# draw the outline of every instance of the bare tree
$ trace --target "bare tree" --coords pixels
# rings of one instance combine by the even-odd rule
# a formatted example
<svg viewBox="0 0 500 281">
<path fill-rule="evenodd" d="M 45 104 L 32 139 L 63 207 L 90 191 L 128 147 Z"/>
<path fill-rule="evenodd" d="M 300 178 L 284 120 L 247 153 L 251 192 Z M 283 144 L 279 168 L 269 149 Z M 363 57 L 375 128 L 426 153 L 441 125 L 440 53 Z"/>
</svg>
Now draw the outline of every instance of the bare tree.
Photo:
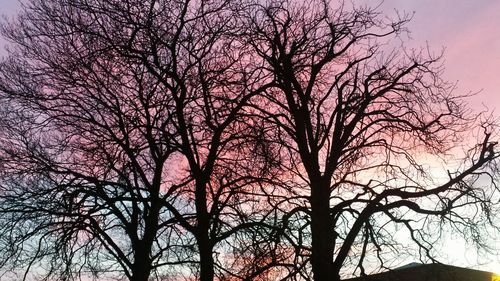
<svg viewBox="0 0 500 281">
<path fill-rule="evenodd" d="M 135 44 L 143 44 L 148 37 L 138 32 L 139 27 L 148 22 L 155 10 L 153 4 L 137 6 L 100 1 L 32 1 L 16 23 L 4 26 L 4 34 L 17 45 L 10 57 L 2 63 L 2 99 L 12 107 L 6 115 L 2 140 L 2 213 L 7 220 L 2 229 L 7 243 L 14 245 L 4 256 L 13 267 L 24 266 L 26 273 L 44 268 L 42 274 L 58 276 L 62 279 L 75 279 L 88 272 L 98 277 L 101 272 L 118 272 L 132 280 L 147 280 L 162 265 L 183 262 L 184 257 L 166 256 L 165 248 L 175 249 L 182 234 L 171 224 L 176 220 L 173 214 L 165 210 L 164 203 L 179 186 L 167 169 L 176 158 L 175 129 L 172 123 L 175 104 L 165 88 L 139 59 L 131 58 Z M 119 20 L 125 21 L 130 25 L 116 25 Z M 159 239 L 160 235 L 173 239 Z"/>
<path fill-rule="evenodd" d="M 197 14 L 191 17 L 188 13 L 179 17 L 181 22 L 185 21 L 187 34 L 180 33 L 186 37 L 174 47 L 173 64 L 183 65 L 183 69 L 172 73 L 172 81 L 161 79 L 166 87 L 170 89 L 176 104 L 175 123 L 179 136 L 178 146 L 185 159 L 192 181 L 187 197 L 194 201 L 194 208 L 188 213 L 178 218 L 180 224 L 194 236 L 200 260 L 200 280 L 212 280 L 216 274 L 223 279 L 225 275 L 241 277 L 238 273 L 222 265 L 229 259 L 222 247 L 223 256 L 220 261 L 214 261 L 214 252 L 219 244 L 242 230 L 247 230 L 256 227 L 266 227 L 265 221 L 272 212 L 266 211 L 255 196 L 262 182 L 273 175 L 273 169 L 267 165 L 267 160 L 252 151 L 259 136 L 258 125 L 242 111 L 253 97 L 258 96 L 272 85 L 249 60 L 244 47 L 240 44 L 237 31 L 238 27 L 238 3 L 220 2 L 212 6 L 201 3 L 202 18 Z M 161 68 L 154 71 L 161 73 L 166 71 Z"/>
<path fill-rule="evenodd" d="M 317 1 L 305 3 L 298 1 L 253 2 L 246 11 L 247 33 L 245 37 L 268 72 L 272 73 L 278 86 L 266 92 L 265 97 L 253 106 L 267 123 L 274 124 L 275 130 L 267 134 L 267 138 L 281 144 L 282 150 L 275 153 L 288 157 L 284 166 L 302 187 L 289 195 L 290 200 L 280 203 L 290 210 L 285 219 L 306 217 L 289 224 L 286 237 L 297 242 L 291 244 L 298 255 L 310 256 L 314 280 L 339 280 L 341 269 L 351 263 L 365 275 L 364 263 L 368 256 L 374 256 L 383 267 L 387 253 L 398 253 L 398 238 L 390 233 L 403 226 L 407 235 L 421 250 L 421 256 L 432 258 L 433 237 L 441 226 L 431 233 L 423 227 L 435 217 L 456 227 L 472 229 L 490 220 L 494 206 L 492 193 L 496 188 L 492 181 L 498 154 L 494 149 L 496 143 L 492 138 L 493 124 L 478 122 L 480 117 L 469 112 L 462 96 L 453 93 L 453 87 L 441 80 L 440 58 L 423 51 L 407 51 L 403 48 L 390 49 L 389 40 L 402 32 L 409 18 L 404 15 L 395 21 L 384 20 L 373 8 L 349 6 L 336 1 Z M 425 155 L 449 167 L 440 174 L 426 167 Z M 476 144 L 465 141 L 474 126 L 484 129 L 484 137 Z M 457 153 L 464 158 L 460 161 L 449 156 L 465 143 L 470 143 L 470 148 Z M 475 206 L 476 211 L 472 214 L 465 211 L 468 206 Z"/>
<path fill-rule="evenodd" d="M 252 99 L 270 86 L 258 72 L 252 73 L 252 67 L 234 36 L 236 5 L 230 1 L 213 3 L 182 1 L 75 1 L 65 0 L 43 1 L 30 1 L 16 23 L 4 24 L 3 33 L 15 44 L 8 59 L 2 62 L 0 81 L 3 103 L 1 146 L 1 199 L 3 268 L 24 268 L 26 274 L 34 270 L 45 276 L 56 276 L 62 279 L 77 279 L 84 275 L 126 277 L 132 280 L 149 280 L 150 276 L 180 278 L 191 267 L 199 280 L 213 280 L 216 273 L 220 277 L 242 275 L 223 266 L 229 259 L 226 254 L 214 261 L 216 246 L 227 248 L 222 242 L 232 238 L 237 232 L 263 226 L 268 217 L 255 195 L 261 181 L 273 173 L 266 160 L 253 153 L 251 146 L 258 133 L 248 116 L 241 114 L 242 108 Z"/>
</svg>

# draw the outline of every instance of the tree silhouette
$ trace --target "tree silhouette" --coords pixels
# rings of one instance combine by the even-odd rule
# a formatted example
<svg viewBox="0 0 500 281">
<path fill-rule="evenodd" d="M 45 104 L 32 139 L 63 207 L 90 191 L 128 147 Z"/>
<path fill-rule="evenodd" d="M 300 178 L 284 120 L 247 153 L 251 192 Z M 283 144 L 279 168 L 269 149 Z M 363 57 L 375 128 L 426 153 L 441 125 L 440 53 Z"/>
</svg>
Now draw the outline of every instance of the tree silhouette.
<svg viewBox="0 0 500 281">
<path fill-rule="evenodd" d="M 454 94 L 452 86 L 442 81 L 440 59 L 423 50 L 390 49 L 387 43 L 403 31 L 409 17 L 403 16 L 395 21 L 384 20 L 374 9 L 318 0 L 311 4 L 298 1 L 201 1 L 31 0 L 15 22 L 3 23 L 2 32 L 12 43 L 9 55 L 0 65 L 0 253 L 0 266 L 5 274 L 23 274 L 25 278 L 53 278 L 67 280 L 110 278 L 136 280 L 198 279 L 203 280 L 339 280 L 341 270 L 346 267 L 364 274 L 366 261 L 384 266 L 389 254 L 400 252 L 401 227 L 416 245 L 422 258 L 434 258 L 432 236 L 446 223 L 475 238 L 481 233 L 479 226 L 493 223 L 496 161 L 495 123 L 468 111 L 464 97 Z M 448 168 L 442 174 L 425 166 L 427 157 Z M 480 141 L 471 143 L 471 131 Z"/>
<path fill-rule="evenodd" d="M 235 46 L 232 2 L 206 3 L 159 1 L 140 2 L 128 1 L 32 1 L 15 23 L 3 27 L 4 34 L 17 46 L 1 67 L 2 98 L 6 105 L 3 118 L 2 153 L 2 204 L 4 265 L 14 268 L 21 266 L 29 273 L 35 265 L 44 268 L 43 274 L 72 280 L 87 272 L 99 277 L 99 273 L 113 273 L 134 280 L 147 280 L 151 276 L 178 276 L 190 268 L 202 280 L 213 280 L 215 271 L 223 275 L 228 271 L 214 261 L 215 247 L 239 230 L 248 230 L 267 218 L 261 207 L 259 216 L 251 216 L 255 211 L 252 186 L 272 173 L 272 168 L 263 172 L 257 156 L 250 162 L 249 146 L 257 131 L 240 111 L 249 100 L 270 86 L 258 82 L 261 77 L 254 75 L 241 58 L 244 54 Z"/>
<path fill-rule="evenodd" d="M 307 228 L 297 227 L 289 229 L 289 236 L 298 240 L 294 244 L 301 255 L 310 256 L 314 280 L 340 280 L 340 270 L 351 261 L 364 274 L 363 263 L 366 257 L 373 254 L 384 264 L 384 255 L 388 251 L 399 252 L 394 246 L 398 241 L 391 233 L 401 225 L 406 228 L 408 236 L 421 248 L 423 255 L 431 257 L 432 235 L 437 232 L 419 229 L 422 219 L 439 218 L 461 228 L 475 228 L 480 223 L 491 220 L 492 196 L 477 186 L 483 174 L 486 181 L 491 180 L 492 165 L 498 156 L 494 149 L 496 142 L 491 140 L 492 124 L 483 124 L 484 137 L 465 152 L 463 162 L 450 168 L 445 179 L 432 179 L 437 174 L 425 168 L 423 155 L 435 155 L 445 162 L 451 160 L 445 155 L 458 146 L 479 117 L 469 113 L 463 97 L 452 93 L 453 87 L 441 80 L 440 58 L 421 51 L 389 50 L 387 39 L 400 33 L 409 18 L 404 15 L 395 21 L 383 20 L 373 8 L 338 6 L 327 1 L 305 3 L 290 1 L 276 1 L 271 3 L 257 3 L 246 14 L 248 43 L 254 47 L 255 56 L 274 77 L 278 86 L 264 95 L 265 101 L 259 101 L 254 107 L 265 121 L 274 125 L 275 129 L 267 137 L 282 145 L 289 160 L 282 164 L 303 184 L 287 204 L 295 207 L 287 217 L 292 217 L 294 212 L 307 216 Z M 463 212 L 465 206 L 480 203 L 475 215 Z M 311 237 L 306 241 L 300 237 Z"/>
</svg>

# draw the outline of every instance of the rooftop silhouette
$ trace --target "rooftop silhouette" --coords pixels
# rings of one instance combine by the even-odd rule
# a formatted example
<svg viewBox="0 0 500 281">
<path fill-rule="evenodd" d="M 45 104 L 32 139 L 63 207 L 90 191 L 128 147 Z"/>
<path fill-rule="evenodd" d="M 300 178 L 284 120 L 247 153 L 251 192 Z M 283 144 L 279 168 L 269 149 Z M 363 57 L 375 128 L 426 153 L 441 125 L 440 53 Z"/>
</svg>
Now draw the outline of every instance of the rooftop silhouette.
<svg viewBox="0 0 500 281">
<path fill-rule="evenodd" d="M 357 278 L 346 279 L 345 281 L 496 281 L 500 280 L 499 276 L 495 273 L 465 268 L 442 264 L 429 264 L 412 263 L 389 271 Z"/>
</svg>

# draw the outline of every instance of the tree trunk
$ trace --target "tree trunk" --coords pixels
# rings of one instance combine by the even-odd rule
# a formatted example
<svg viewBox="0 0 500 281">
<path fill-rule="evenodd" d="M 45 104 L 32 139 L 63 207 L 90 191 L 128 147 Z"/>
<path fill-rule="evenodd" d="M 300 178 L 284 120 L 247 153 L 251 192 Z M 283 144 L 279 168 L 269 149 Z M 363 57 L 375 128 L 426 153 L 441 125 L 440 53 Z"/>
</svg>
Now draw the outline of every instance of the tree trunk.
<svg viewBox="0 0 500 281">
<path fill-rule="evenodd" d="M 212 254 L 213 250 L 208 238 L 208 233 L 204 233 L 199 236 L 198 242 L 200 261 L 200 281 L 214 281 L 214 262 Z"/>
<path fill-rule="evenodd" d="M 132 276 L 131 281 L 148 281 L 151 271 L 151 264 L 149 256 L 149 250 L 144 247 L 138 247 L 141 249 L 136 249 L 136 250 L 133 267 L 132 270 Z"/>
<path fill-rule="evenodd" d="M 333 266 L 333 258 L 334 242 L 332 221 L 331 220 L 329 210 L 329 199 L 330 195 L 329 186 L 324 184 L 319 184 L 317 185 L 312 185 L 311 192 L 311 221 L 312 243 L 312 268 L 314 279 L 316 281 L 326 281 L 339 280 L 338 272 Z"/>
<path fill-rule="evenodd" d="M 198 246 L 199 251 L 200 263 L 200 275 L 199 277 L 200 281 L 213 281 L 214 277 L 214 262 L 212 253 L 213 247 L 209 237 L 210 225 L 210 216 L 208 212 L 206 192 L 206 186 L 205 181 L 201 181 L 197 183 L 195 192 L 197 217 L 198 222 L 196 234 L 196 238 Z"/>
</svg>

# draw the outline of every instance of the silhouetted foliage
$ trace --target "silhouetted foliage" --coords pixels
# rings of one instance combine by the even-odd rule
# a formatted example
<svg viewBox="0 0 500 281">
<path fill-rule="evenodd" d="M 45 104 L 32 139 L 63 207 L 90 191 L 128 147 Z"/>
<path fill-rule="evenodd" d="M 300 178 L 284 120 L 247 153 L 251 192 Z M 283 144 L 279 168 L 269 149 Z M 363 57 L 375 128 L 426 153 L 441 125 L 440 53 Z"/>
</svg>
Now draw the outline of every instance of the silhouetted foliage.
<svg viewBox="0 0 500 281">
<path fill-rule="evenodd" d="M 239 230 L 252 227 L 258 222 L 266 219 L 266 215 L 252 197 L 238 190 L 243 189 L 250 195 L 254 184 L 273 171 L 263 169 L 250 158 L 248 143 L 254 138 L 252 122 L 239 113 L 249 99 L 268 88 L 267 83 L 259 83 L 260 75 L 251 73 L 232 32 L 235 27 L 234 2 L 113 1 L 32 1 L 16 22 L 4 26 L 4 34 L 17 46 L 2 64 L 1 88 L 4 107 L 2 142 L 2 205 L 4 265 L 31 271 L 36 267 L 43 268 L 40 273 L 63 279 L 74 279 L 89 272 L 97 277 L 102 273 L 127 277 L 131 280 L 146 280 L 150 277 L 189 275 L 189 269 L 203 280 L 213 280 L 215 271 L 223 276 L 228 270 L 219 265 L 222 261 L 214 260 L 213 253 L 218 245 Z"/>
<path fill-rule="evenodd" d="M 67 0 L 30 0 L 16 21 L 2 25 L 3 35 L 12 42 L 9 56 L 0 63 L 0 226 L 0 267 L 6 276 L 68 280 L 113 278 L 135 280 L 176 280 L 183 279 L 216 280 L 339 280 L 343 267 L 364 274 L 366 262 L 382 267 L 412 241 L 421 259 L 434 259 L 433 241 L 446 224 L 481 242 L 481 226 L 494 223 L 496 188 L 493 178 L 496 172 L 495 123 L 468 110 L 464 97 L 453 93 L 453 86 L 441 81 L 440 57 L 423 50 L 390 49 L 409 19 L 405 14 L 391 22 L 369 7 L 353 7 L 336 2 L 267 1 Z M 429 165 L 446 166 L 443 173 Z"/>
<path fill-rule="evenodd" d="M 340 6 L 326 1 L 307 2 L 280 1 L 257 4 L 244 15 L 249 27 L 245 38 L 254 49 L 254 60 L 260 60 L 266 70 L 274 75 L 277 86 L 264 94 L 254 108 L 268 124 L 273 124 L 276 129 L 268 131 L 268 138 L 280 144 L 283 168 L 293 174 L 300 185 L 284 204 L 289 211 L 284 217 L 296 220 L 285 222 L 287 234 L 298 256 L 308 257 L 303 261 L 309 263 L 315 280 L 339 280 L 341 269 L 351 264 L 364 275 L 364 262 L 370 255 L 372 266 L 378 262 L 382 267 L 390 254 L 397 255 L 407 250 L 398 246 L 413 240 L 424 259 L 433 257 L 431 250 L 443 224 L 449 223 L 454 227 L 477 234 L 481 224 L 491 222 L 491 211 L 497 198 L 492 195 L 497 188 L 493 181 L 498 154 L 494 150 L 495 142 L 490 138 L 494 125 L 469 111 L 464 97 L 453 93 L 453 86 L 441 80 L 440 56 L 434 56 L 426 50 L 389 49 L 390 39 L 400 33 L 409 18 L 404 14 L 394 22 L 384 19 L 373 8 Z M 474 126 L 484 129 L 484 137 L 464 151 L 458 151 L 465 142 L 472 142 L 470 131 Z M 444 176 L 439 171 L 425 167 L 436 163 L 450 165 Z M 436 216 L 442 223 L 434 229 L 425 228 L 436 221 L 431 218 Z M 402 227 L 405 231 L 406 240 L 393 233 Z M 463 159 L 452 158 L 448 153 L 458 153 Z M 471 205 L 475 206 L 473 213 L 466 210 Z"/>
</svg>

